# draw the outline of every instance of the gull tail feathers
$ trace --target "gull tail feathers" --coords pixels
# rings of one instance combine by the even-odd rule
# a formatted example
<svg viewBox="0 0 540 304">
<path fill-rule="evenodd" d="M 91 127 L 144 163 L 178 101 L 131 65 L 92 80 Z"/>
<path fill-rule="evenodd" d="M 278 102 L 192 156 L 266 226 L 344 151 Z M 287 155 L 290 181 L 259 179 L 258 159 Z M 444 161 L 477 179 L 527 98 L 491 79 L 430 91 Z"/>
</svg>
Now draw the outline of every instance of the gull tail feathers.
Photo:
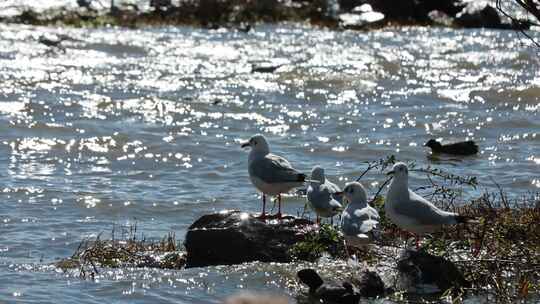
<svg viewBox="0 0 540 304">
<path fill-rule="evenodd" d="M 322 184 L 323 182 L 319 180 L 314 179 L 310 179 L 306 177 L 308 176 L 304 174 L 298 174 L 298 181 L 303 182 L 312 182 Z"/>
<path fill-rule="evenodd" d="M 456 214 L 455 219 L 458 224 L 460 223 L 471 224 L 475 224 L 479 223 L 479 219 L 475 217 L 462 215 L 457 215 Z"/>
</svg>

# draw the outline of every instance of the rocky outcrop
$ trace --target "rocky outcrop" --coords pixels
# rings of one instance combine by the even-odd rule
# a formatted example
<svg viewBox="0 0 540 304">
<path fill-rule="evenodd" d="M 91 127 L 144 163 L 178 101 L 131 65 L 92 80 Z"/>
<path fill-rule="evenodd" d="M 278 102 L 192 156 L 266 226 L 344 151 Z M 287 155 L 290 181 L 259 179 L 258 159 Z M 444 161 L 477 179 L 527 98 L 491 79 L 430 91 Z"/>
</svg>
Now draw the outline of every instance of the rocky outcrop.
<svg viewBox="0 0 540 304">
<path fill-rule="evenodd" d="M 496 8 L 492 7 L 489 3 L 485 2 L 469 2 L 466 7 L 462 8 L 464 9 L 456 15 L 455 23 L 459 26 L 469 28 L 477 28 L 481 27 L 492 28 L 496 28 L 507 27 L 502 25 L 501 19 L 498 12 Z"/>
<path fill-rule="evenodd" d="M 459 12 L 460 12 L 463 6 L 459 1 L 451 0 L 402 0 L 398 1 L 392 0 L 341 0 L 340 3 L 342 10 L 349 11 L 356 7 L 363 5 L 368 4 L 372 7 L 374 11 L 379 12 L 385 15 L 387 21 L 429 23 L 430 21 L 428 14 L 432 11 L 436 10 L 448 15 L 453 16 Z"/>
<path fill-rule="evenodd" d="M 240 24 L 251 24 L 260 22 L 305 21 L 333 28 L 337 27 L 363 30 L 369 28 L 400 24 L 435 25 L 472 28 L 481 27 L 503 29 L 528 29 L 531 24 L 526 21 L 516 21 L 515 24 L 505 23 L 499 11 L 487 1 L 433 0 L 305 0 L 280 1 L 276 0 L 251 1 L 201 0 L 189 1 L 151 0 L 150 5 L 153 9 L 139 9 L 136 5 L 128 4 L 113 7 L 109 10 L 97 10 L 90 6 L 89 1 L 78 1 L 80 8 L 76 10 L 66 7 L 40 12 L 36 12 L 26 9 L 15 15 L 0 16 L 0 22 L 10 22 L 37 25 L 51 25 L 64 24 L 78 26 L 93 26 L 114 25 L 133 27 L 161 24 L 194 25 L 209 29 L 228 28 L 236 28 Z M 368 12 L 358 12 L 353 9 L 367 5 L 373 9 Z"/>
<path fill-rule="evenodd" d="M 402 255 L 397 264 L 397 268 L 402 286 L 406 286 L 409 291 L 413 290 L 416 292 L 428 285 L 435 287 L 440 291 L 445 291 L 453 287 L 457 288 L 464 287 L 470 287 L 470 283 L 466 280 L 455 264 L 441 257 L 435 256 L 423 251 L 406 250 Z M 437 290 L 429 290 L 434 292 Z"/>
<path fill-rule="evenodd" d="M 427 15 L 430 20 L 434 25 L 447 26 L 452 26 L 454 21 L 454 19 L 447 14 L 441 11 L 437 10 L 433 10 Z"/>
<path fill-rule="evenodd" d="M 304 240 L 307 233 L 317 227 L 310 220 L 288 216 L 281 219 L 273 219 L 261 220 L 248 213 L 237 211 L 225 211 L 213 214 L 204 215 L 191 225 L 186 235 L 184 244 L 187 252 L 187 260 L 186 267 L 200 267 L 212 265 L 228 265 L 254 261 L 269 262 L 290 262 L 292 258 L 289 253 L 289 249 L 298 242 Z"/>
<path fill-rule="evenodd" d="M 386 289 L 383 281 L 377 272 L 366 270 L 361 273 L 359 280 L 357 284 L 359 292 L 362 297 L 375 297 L 382 296 L 386 293 Z"/>
<path fill-rule="evenodd" d="M 372 7 L 368 3 L 360 6 L 356 7 L 349 13 L 343 13 L 338 16 L 340 26 L 347 29 L 361 29 L 381 25 L 383 24 L 385 16 L 382 13 L 373 11 Z"/>
</svg>

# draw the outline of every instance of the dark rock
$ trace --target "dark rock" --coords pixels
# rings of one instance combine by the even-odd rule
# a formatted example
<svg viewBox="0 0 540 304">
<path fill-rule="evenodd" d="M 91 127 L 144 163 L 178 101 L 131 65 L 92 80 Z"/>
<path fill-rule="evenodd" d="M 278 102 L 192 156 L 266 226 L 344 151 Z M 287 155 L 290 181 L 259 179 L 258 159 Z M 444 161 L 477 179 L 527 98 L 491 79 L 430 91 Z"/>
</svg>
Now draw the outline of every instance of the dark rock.
<svg viewBox="0 0 540 304">
<path fill-rule="evenodd" d="M 426 9 L 422 6 L 420 1 L 416 0 L 402 0 L 398 1 L 392 0 L 371 0 L 366 2 L 373 6 L 373 10 L 383 13 L 389 20 L 404 21 L 423 21 L 427 20 L 427 13 Z"/>
<path fill-rule="evenodd" d="M 379 12 L 385 15 L 387 21 L 410 22 L 430 22 L 429 12 L 436 10 L 440 11 L 448 15 L 453 16 L 459 12 L 464 6 L 459 3 L 461 2 L 454 0 L 401 0 L 397 1 L 393 0 L 341 0 L 340 5 L 344 11 L 349 11 L 358 6 L 365 4 L 371 5 L 374 11 Z"/>
<path fill-rule="evenodd" d="M 434 11 L 429 12 L 428 17 L 431 21 L 433 24 L 445 26 L 452 26 L 454 21 L 454 19 L 447 14 L 441 11 L 437 10 L 432 10 Z"/>
<path fill-rule="evenodd" d="M 355 7 L 359 6 L 367 2 L 363 0 L 340 0 L 338 1 L 340 8 L 344 11 L 350 11 Z"/>
<path fill-rule="evenodd" d="M 348 13 L 340 14 L 339 17 L 340 26 L 344 28 L 351 29 L 361 29 L 366 27 L 371 26 L 381 25 L 384 21 L 385 15 L 379 12 L 374 12 L 372 8 L 369 4 L 364 4 L 353 9 L 352 13 Z"/>
<path fill-rule="evenodd" d="M 265 63 L 267 64 L 256 65 L 252 65 L 251 73 L 273 73 L 285 64 L 277 64 Z"/>
<path fill-rule="evenodd" d="M 202 216 L 190 226 L 185 239 L 185 245 L 187 253 L 187 267 L 200 267 L 212 265 L 228 265 L 254 261 L 271 262 L 290 262 L 292 259 L 289 253 L 289 249 L 298 242 L 303 240 L 306 234 L 315 227 L 311 221 L 304 219 L 288 216 L 280 220 L 261 220 L 247 213 L 236 211 L 223 211 L 223 212 Z"/>
<path fill-rule="evenodd" d="M 156 10 L 166 10 L 172 6 L 171 0 L 150 0 L 150 7 L 154 8 Z"/>
<path fill-rule="evenodd" d="M 200 0 L 198 3 L 195 14 L 205 28 L 207 24 L 218 24 L 222 22 L 222 18 L 230 13 L 230 8 L 225 1 L 219 0 Z"/>
<path fill-rule="evenodd" d="M 40 19 L 37 13 L 31 10 L 24 10 L 21 14 L 15 17 L 15 21 L 19 23 L 28 24 L 38 24 L 40 21 Z"/>
<path fill-rule="evenodd" d="M 406 250 L 398 262 L 397 267 L 401 281 L 412 287 L 425 284 L 435 285 L 441 291 L 445 291 L 453 287 L 457 288 L 464 287 L 470 287 L 470 283 L 466 280 L 463 275 L 453 263 L 441 257 L 435 256 L 422 251 Z"/>
<path fill-rule="evenodd" d="M 503 24 L 496 8 L 492 7 L 488 2 L 484 1 L 475 1 L 467 3 L 463 10 L 456 15 L 456 19 L 455 21 L 456 25 L 467 28 L 508 28 L 508 24 Z"/>
<path fill-rule="evenodd" d="M 457 0 L 420 0 L 419 2 L 424 10 L 426 12 L 437 11 L 439 11 L 445 14 L 450 16 L 454 16 L 462 10 L 465 5 L 461 1 Z"/>
<path fill-rule="evenodd" d="M 358 282 L 358 286 L 359 292 L 362 297 L 375 297 L 384 295 L 386 290 L 383 282 L 381 278 L 377 273 L 372 271 L 366 270 L 361 275 Z"/>
</svg>

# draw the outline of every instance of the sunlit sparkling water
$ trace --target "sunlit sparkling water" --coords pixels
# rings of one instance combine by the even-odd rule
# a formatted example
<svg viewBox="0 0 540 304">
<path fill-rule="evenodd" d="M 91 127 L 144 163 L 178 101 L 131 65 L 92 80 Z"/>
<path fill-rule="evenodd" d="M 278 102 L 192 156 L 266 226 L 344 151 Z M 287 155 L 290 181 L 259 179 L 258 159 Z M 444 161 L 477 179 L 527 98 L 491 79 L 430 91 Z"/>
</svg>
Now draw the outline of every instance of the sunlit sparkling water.
<svg viewBox="0 0 540 304">
<path fill-rule="evenodd" d="M 165 28 L 144 30 L 43 28 L 0 24 L 0 236 L 0 301 L 53 302 L 128 302 L 159 301 L 181 303 L 218 301 L 227 295 L 243 289 L 295 293 L 294 271 L 303 265 L 270 265 L 258 264 L 177 271 L 125 269 L 105 271 L 94 281 L 84 281 L 46 265 L 73 253 L 82 238 L 110 232 L 114 224 L 136 224 L 147 237 L 160 237 L 172 230 L 182 239 L 187 227 L 200 215 L 222 209 L 260 210 L 259 200 L 247 176 L 247 153 L 239 148 L 239 140 L 258 132 L 266 134 L 274 151 L 285 156 L 299 169 L 307 173 L 316 163 L 324 166 L 329 177 L 341 184 L 359 175 L 365 168 L 364 162 L 394 154 L 401 160 L 414 160 L 421 166 L 432 165 L 457 174 L 479 176 L 482 185 L 475 191 L 467 189 L 462 201 L 476 196 L 493 185 L 492 179 L 516 196 L 540 189 L 540 63 L 535 49 L 527 47 L 516 33 L 507 31 L 410 28 L 388 29 L 369 32 L 330 31 L 294 26 L 258 26 L 248 34 L 225 30 L 211 31 L 188 28 Z M 482 149 L 478 156 L 429 158 L 423 145 L 431 136 L 447 141 L 475 139 Z M 42 34 L 66 34 L 78 40 L 66 43 L 66 52 L 51 52 L 36 40 Z M 252 64 L 289 62 L 273 74 L 250 74 Z M 304 208 L 304 198 L 287 197 L 285 211 L 295 214 Z M 364 181 L 372 196 L 384 175 L 369 174 Z M 422 175 L 413 175 L 413 184 L 420 186 L 427 182 Z"/>
</svg>

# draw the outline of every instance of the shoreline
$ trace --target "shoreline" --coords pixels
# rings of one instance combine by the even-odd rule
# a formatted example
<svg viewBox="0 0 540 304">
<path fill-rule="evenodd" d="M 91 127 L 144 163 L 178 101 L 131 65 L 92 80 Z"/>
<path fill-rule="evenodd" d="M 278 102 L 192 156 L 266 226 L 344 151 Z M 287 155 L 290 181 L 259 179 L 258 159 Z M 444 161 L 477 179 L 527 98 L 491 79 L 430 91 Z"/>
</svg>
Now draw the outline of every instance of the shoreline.
<svg viewBox="0 0 540 304">
<path fill-rule="evenodd" d="M 101 234 L 93 240 L 84 239 L 72 256 L 53 263 L 55 267 L 83 279 L 94 279 L 103 269 L 133 267 L 170 269 L 180 271 L 191 268 L 249 263 L 283 263 L 291 266 L 291 271 L 308 263 L 333 280 L 344 278 L 353 282 L 359 289 L 358 274 L 368 272 L 382 279 L 385 287 L 376 296 L 398 303 L 403 295 L 427 300 L 435 295 L 456 301 L 476 297 L 505 302 L 539 299 L 540 291 L 540 204 L 538 194 L 511 200 L 504 190 L 487 193 L 473 200 L 461 203 L 454 200 L 463 187 L 476 187 L 476 178 L 452 175 L 442 171 L 423 170 L 435 180 L 431 192 L 438 197 L 437 204 L 453 211 L 479 219 L 478 223 L 451 225 L 422 238 L 422 247 L 416 250 L 406 245 L 411 238 L 395 232 L 398 228 L 384 216 L 384 198 L 376 194 L 370 203 L 381 215 L 381 236 L 364 249 L 345 249 L 340 229 L 328 224 L 317 225 L 308 218 L 287 216 L 282 220 L 260 220 L 246 212 L 229 210 L 203 215 L 191 225 L 184 239 L 180 243 L 172 232 L 160 239 L 148 240 L 136 234 L 136 227 L 127 227 L 128 234 L 121 239 L 115 238 L 114 228 L 109 240 L 100 239 Z M 347 271 L 334 275 L 328 262 L 346 266 Z M 438 287 L 438 292 L 421 293 L 426 283 Z M 348 258 L 350 252 L 356 256 L 357 262 L 350 265 Z M 298 285 L 296 290 L 288 291 L 301 297 Z M 269 234 L 264 231 L 280 231 Z"/>
<path fill-rule="evenodd" d="M 428 7 L 422 1 L 402 12 L 396 8 L 384 6 L 385 0 L 381 6 L 375 0 L 373 5 L 367 4 L 351 7 L 341 8 L 337 10 L 326 7 L 327 3 L 323 1 L 282 3 L 273 0 L 263 4 L 239 1 L 222 2 L 215 0 L 202 0 L 194 3 L 183 3 L 178 6 L 170 6 L 143 11 L 135 6 L 113 7 L 107 10 L 103 9 L 57 7 L 40 11 L 29 8 L 21 8 L 18 14 L 0 17 L 0 23 L 9 23 L 46 26 L 99 27 L 115 26 L 129 28 L 136 28 L 160 26 L 190 26 L 210 29 L 233 28 L 243 32 L 249 32 L 252 26 L 264 23 L 278 24 L 288 22 L 308 24 L 314 26 L 336 30 L 350 29 L 364 31 L 392 27 L 411 26 L 457 28 L 489 28 L 507 30 L 527 30 L 530 24 L 524 22 L 516 23 L 508 23 L 503 14 L 488 4 L 483 7 L 470 7 L 449 1 L 443 1 L 437 6 Z"/>
</svg>

